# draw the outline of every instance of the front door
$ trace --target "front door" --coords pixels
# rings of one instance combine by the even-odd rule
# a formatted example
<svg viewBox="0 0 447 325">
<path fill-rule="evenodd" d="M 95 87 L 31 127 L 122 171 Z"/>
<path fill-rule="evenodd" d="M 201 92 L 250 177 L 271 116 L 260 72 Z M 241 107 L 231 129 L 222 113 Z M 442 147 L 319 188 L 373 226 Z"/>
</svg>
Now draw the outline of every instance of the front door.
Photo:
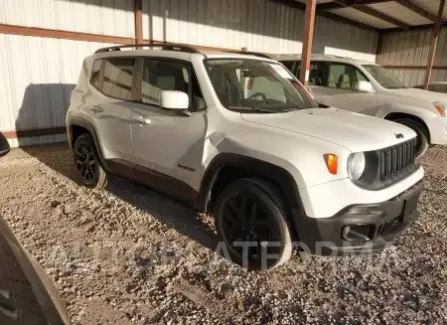
<svg viewBox="0 0 447 325">
<path fill-rule="evenodd" d="M 323 84 L 313 87 L 312 90 L 316 100 L 326 105 L 363 114 L 374 115 L 378 104 L 376 95 L 372 92 L 367 92 L 359 90 L 359 82 L 368 82 L 368 80 L 363 73 L 354 66 L 349 64 L 339 63 L 331 62 L 333 63 L 328 63 L 327 68 L 328 69 L 327 78 Z"/>
<path fill-rule="evenodd" d="M 190 63 L 182 61 L 151 58 L 144 58 L 138 63 L 141 79 L 137 82 L 139 90 L 139 102 L 133 105 L 131 116 L 132 122 L 132 145 L 138 178 L 175 196 L 180 196 L 188 193 L 174 193 L 173 190 L 183 192 L 199 189 L 202 172 L 202 161 L 207 117 L 203 98 Z M 163 109 L 159 105 L 159 95 L 162 90 L 174 90 L 186 92 L 190 97 L 190 108 L 188 112 L 180 113 Z"/>
</svg>

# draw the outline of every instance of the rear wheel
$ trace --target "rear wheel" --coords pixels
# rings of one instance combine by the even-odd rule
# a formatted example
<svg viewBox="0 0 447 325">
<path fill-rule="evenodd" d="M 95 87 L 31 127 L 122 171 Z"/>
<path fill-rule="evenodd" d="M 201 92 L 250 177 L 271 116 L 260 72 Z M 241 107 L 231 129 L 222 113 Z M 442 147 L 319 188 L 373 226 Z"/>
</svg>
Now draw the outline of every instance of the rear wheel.
<svg viewBox="0 0 447 325">
<path fill-rule="evenodd" d="M 265 190 L 270 184 L 258 180 L 245 179 L 233 182 L 218 196 L 214 210 L 215 221 L 217 231 L 233 261 L 242 266 L 251 270 L 266 270 L 274 268 L 289 260 L 292 252 L 291 234 L 283 208 L 277 199 L 273 197 L 274 190 Z"/>
<path fill-rule="evenodd" d="M 425 126 L 420 122 L 414 119 L 410 118 L 399 118 L 393 121 L 404 125 L 408 127 L 409 127 L 415 131 L 417 135 L 416 152 L 416 157 L 420 157 L 426 152 L 430 145 L 428 132 Z"/>
<path fill-rule="evenodd" d="M 94 189 L 99 189 L 104 188 L 107 184 L 107 174 L 101 165 L 98 158 L 93 140 L 90 134 L 86 133 L 81 135 L 77 138 L 73 147 L 73 151 L 75 167 L 75 171 L 81 179 L 81 182 L 87 187 Z"/>
</svg>

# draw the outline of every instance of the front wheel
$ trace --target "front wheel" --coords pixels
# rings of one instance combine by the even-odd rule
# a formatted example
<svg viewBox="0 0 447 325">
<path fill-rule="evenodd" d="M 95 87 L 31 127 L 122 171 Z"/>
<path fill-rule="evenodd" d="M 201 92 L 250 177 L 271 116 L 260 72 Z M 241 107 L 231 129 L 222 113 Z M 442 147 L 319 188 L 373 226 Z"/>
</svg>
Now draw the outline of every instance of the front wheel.
<svg viewBox="0 0 447 325">
<path fill-rule="evenodd" d="M 244 179 L 233 182 L 218 195 L 214 210 L 214 214 L 217 231 L 232 260 L 238 264 L 250 270 L 266 270 L 275 268 L 290 259 L 292 251 L 291 235 L 284 211 L 279 199 L 272 197 L 275 190 L 269 191 L 264 190 L 270 185 L 259 180 Z"/>
<path fill-rule="evenodd" d="M 409 118 L 399 118 L 393 121 L 404 125 L 412 129 L 416 132 L 417 136 L 416 149 L 416 157 L 420 157 L 425 154 L 430 145 L 428 132 L 425 126 L 420 122 L 416 120 Z"/>
<path fill-rule="evenodd" d="M 84 186 L 94 189 L 99 189 L 104 188 L 107 184 L 107 174 L 101 165 L 98 158 L 93 140 L 90 134 L 86 133 L 81 135 L 77 138 L 73 147 L 73 153 L 76 172 L 80 178 Z"/>
</svg>

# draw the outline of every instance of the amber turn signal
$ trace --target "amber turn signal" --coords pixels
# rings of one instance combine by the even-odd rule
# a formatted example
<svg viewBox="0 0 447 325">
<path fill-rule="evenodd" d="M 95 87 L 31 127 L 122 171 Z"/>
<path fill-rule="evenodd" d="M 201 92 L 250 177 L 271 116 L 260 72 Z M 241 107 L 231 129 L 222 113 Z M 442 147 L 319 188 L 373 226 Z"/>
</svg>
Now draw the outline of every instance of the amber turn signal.
<svg viewBox="0 0 447 325">
<path fill-rule="evenodd" d="M 336 175 L 338 171 L 338 156 L 334 154 L 328 153 L 324 155 L 324 158 L 328 169 L 331 174 Z"/>
<path fill-rule="evenodd" d="M 445 111 L 444 107 L 440 106 L 442 105 L 436 104 L 434 105 L 437 110 L 440 114 L 441 116 L 445 117 L 446 115 L 446 111 Z"/>
</svg>

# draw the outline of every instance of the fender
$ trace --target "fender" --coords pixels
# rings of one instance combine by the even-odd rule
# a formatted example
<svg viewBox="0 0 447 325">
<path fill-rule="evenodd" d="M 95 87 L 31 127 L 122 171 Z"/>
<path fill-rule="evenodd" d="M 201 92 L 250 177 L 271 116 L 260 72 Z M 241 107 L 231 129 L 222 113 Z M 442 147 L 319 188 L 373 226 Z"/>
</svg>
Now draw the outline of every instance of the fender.
<svg viewBox="0 0 447 325">
<path fill-rule="evenodd" d="M 428 127 L 428 120 L 437 116 L 435 113 L 428 110 L 416 106 L 412 106 L 403 104 L 393 104 L 387 106 L 380 110 L 376 116 L 381 118 L 386 119 L 388 115 L 396 113 L 399 114 L 404 114 L 416 117 L 424 122 L 431 137 L 430 130 Z"/>
<path fill-rule="evenodd" d="M 102 152 L 101 148 L 99 144 L 98 137 L 95 129 L 92 123 L 85 119 L 81 117 L 77 116 L 69 116 L 67 127 L 67 131 L 68 141 L 71 149 L 73 145 L 72 140 L 72 126 L 79 126 L 84 128 L 89 131 L 92 136 L 94 143 L 100 162 L 104 169 L 108 172 L 112 172 Z"/>
<path fill-rule="evenodd" d="M 301 201 L 297 185 L 292 175 L 286 170 L 276 165 L 254 158 L 242 155 L 231 153 L 220 153 L 214 157 L 208 166 L 201 183 L 200 191 L 196 201 L 195 207 L 199 210 L 206 211 L 211 198 L 211 191 L 219 175 L 219 172 L 225 167 L 233 167 L 245 169 L 255 174 L 261 175 L 262 177 L 272 181 L 280 187 L 280 189 L 285 196 L 286 203 L 292 215 L 296 215 L 297 212 L 303 212 Z"/>
</svg>

